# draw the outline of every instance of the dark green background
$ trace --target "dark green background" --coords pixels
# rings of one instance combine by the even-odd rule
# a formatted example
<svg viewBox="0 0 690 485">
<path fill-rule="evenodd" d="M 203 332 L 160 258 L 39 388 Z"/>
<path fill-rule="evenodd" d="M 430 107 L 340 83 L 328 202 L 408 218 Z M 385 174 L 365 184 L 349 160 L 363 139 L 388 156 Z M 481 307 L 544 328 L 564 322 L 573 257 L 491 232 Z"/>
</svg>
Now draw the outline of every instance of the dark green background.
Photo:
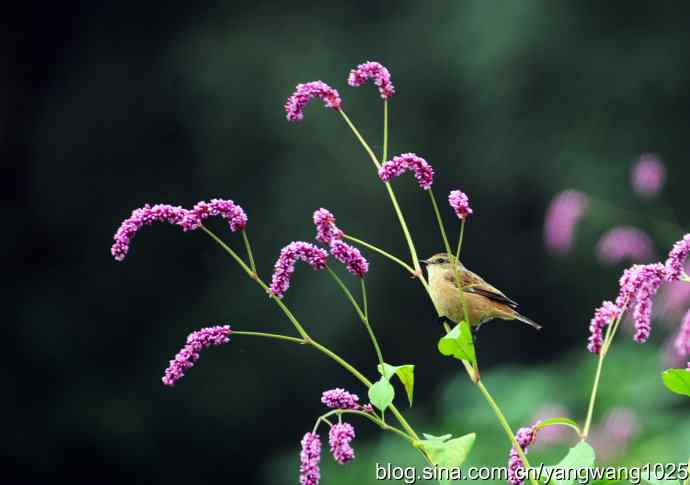
<svg viewBox="0 0 690 485">
<path fill-rule="evenodd" d="M 381 146 L 381 102 L 372 85 L 356 90 L 345 85 L 348 70 L 365 59 L 379 60 L 389 68 L 398 92 L 391 102 L 390 154 L 414 150 L 436 168 L 435 191 L 441 198 L 455 187 L 469 193 L 475 213 L 466 231 L 464 262 L 520 302 L 525 313 L 545 326 L 540 334 L 525 326 L 499 322 L 482 329 L 478 346 L 489 387 L 502 389 L 503 402 L 514 402 L 513 386 L 537 402 L 559 400 L 564 389 L 533 384 L 547 374 L 553 379 L 572 373 L 574 414 L 582 418 L 594 359 L 584 349 L 591 310 L 604 298 L 614 297 L 619 268 L 602 269 L 592 256 L 595 238 L 609 226 L 667 218 L 686 225 L 690 104 L 689 5 L 678 2 L 457 1 L 453 2 L 243 3 L 235 2 L 183 2 L 35 3 L 7 13 L 0 39 L 6 51 L 0 73 L 0 139 L 8 200 L 3 208 L 6 316 L 0 331 L 4 348 L 1 465 L 7 483 L 43 483 L 65 479 L 72 483 L 296 483 L 298 442 L 320 411 L 319 396 L 323 389 L 342 385 L 364 394 L 350 376 L 312 350 L 240 337 L 221 350 L 210 351 L 174 390 L 161 386 L 161 373 L 190 330 L 226 321 L 238 329 L 290 332 L 288 321 L 206 236 L 160 225 L 141 231 L 126 262 L 114 263 L 109 253 L 113 231 L 132 209 L 150 201 L 190 206 L 199 199 L 232 198 L 246 209 L 261 274 L 267 279 L 280 248 L 291 240 L 312 240 L 311 211 L 322 206 L 333 210 L 344 229 L 405 257 L 406 249 L 392 209 L 366 155 L 336 113 L 310 104 L 303 124 L 287 124 L 281 107 L 296 83 L 320 79 L 340 90 L 345 108 L 377 151 Z M 494 466 L 503 463 L 508 447 L 489 411 L 470 387 L 449 380 L 460 368 L 434 350 L 440 334 L 431 305 L 417 285 L 387 261 L 369 253 L 371 316 L 389 361 L 417 364 L 416 422 L 432 433 L 489 432 Z M 327 276 L 299 268 L 286 301 L 310 330 L 372 376 L 375 361 L 363 328 Z M 629 211 L 622 216 L 596 208 L 580 230 L 575 253 L 561 259 L 545 253 L 542 237 L 543 214 L 555 192 L 575 187 Z M 427 196 L 406 176 L 394 183 L 422 256 L 442 248 Z M 661 154 L 670 176 L 661 199 L 642 204 L 631 192 L 628 173 L 631 160 L 646 150 Z M 661 395 L 656 343 L 629 351 L 619 377 Z M 652 233 L 661 257 L 682 233 Z M 449 415 L 471 409 L 473 429 L 459 428 Z M 374 472 L 363 458 L 350 468 L 367 482 Z M 571 349 L 588 363 L 579 368 L 563 360 Z M 610 403 L 635 405 L 636 392 L 612 398 Z M 325 484 L 348 478 L 346 471 L 332 474 Z M 508 415 L 516 428 L 530 415 Z M 361 425 L 362 444 L 374 432 Z M 222 232 L 239 249 L 239 237 Z M 493 384 L 489 369 L 501 365 Z"/>
</svg>

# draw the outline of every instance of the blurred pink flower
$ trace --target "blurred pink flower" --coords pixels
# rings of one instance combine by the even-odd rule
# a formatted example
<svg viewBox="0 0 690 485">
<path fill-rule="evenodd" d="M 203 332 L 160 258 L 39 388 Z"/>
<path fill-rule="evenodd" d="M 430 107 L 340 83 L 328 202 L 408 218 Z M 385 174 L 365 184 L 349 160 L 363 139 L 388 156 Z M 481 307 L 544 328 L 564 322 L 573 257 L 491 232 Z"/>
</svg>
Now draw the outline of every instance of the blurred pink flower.
<svg viewBox="0 0 690 485">
<path fill-rule="evenodd" d="M 568 429 L 565 426 L 558 425 L 554 426 L 548 426 L 538 431 L 538 440 L 534 445 L 541 447 L 562 441 L 571 435 Z M 554 403 L 547 403 L 540 407 L 535 414 L 533 420 L 535 422 L 541 422 L 549 419 L 563 417 L 569 417 L 569 411 L 565 406 Z M 575 432 L 571 434 L 575 437 Z"/>
<path fill-rule="evenodd" d="M 663 317 L 665 323 L 669 325 L 675 325 L 675 322 L 682 317 L 683 312 L 690 306 L 690 284 L 679 281 L 673 281 L 664 285 L 659 294 L 658 303 L 659 314 Z M 684 271 L 687 273 L 690 269 L 690 264 L 686 264 Z"/>
<path fill-rule="evenodd" d="M 638 419 L 634 412 L 628 408 L 618 407 L 611 410 L 603 424 L 593 430 L 590 436 L 590 443 L 597 451 L 597 457 L 602 461 L 607 461 L 621 454 L 639 431 Z"/>
<path fill-rule="evenodd" d="M 646 153 L 641 155 L 633 165 L 631 172 L 631 183 L 636 193 L 643 197 L 651 197 L 657 194 L 664 184 L 666 172 L 664 164 L 660 160 L 655 154 Z"/>
<path fill-rule="evenodd" d="M 570 251 L 572 247 L 574 239 L 574 230 L 579 220 L 585 213 L 589 205 L 588 198 L 584 193 L 574 190 L 567 190 L 558 194 L 553 200 L 548 208 L 545 220 L 544 233 L 546 248 L 554 252 L 565 253 Z"/>
<path fill-rule="evenodd" d="M 599 241 L 596 249 L 598 258 L 601 263 L 607 265 L 614 265 L 626 261 L 635 262 L 637 263 L 650 261 L 654 255 L 653 243 L 647 234 L 641 230 L 630 226 L 619 226 L 610 230 L 603 235 Z"/>
<path fill-rule="evenodd" d="M 674 346 L 676 353 L 680 356 L 687 357 L 690 353 L 690 311 L 689 309 L 682 321 L 680 329 L 676 337 L 674 342 Z"/>
</svg>

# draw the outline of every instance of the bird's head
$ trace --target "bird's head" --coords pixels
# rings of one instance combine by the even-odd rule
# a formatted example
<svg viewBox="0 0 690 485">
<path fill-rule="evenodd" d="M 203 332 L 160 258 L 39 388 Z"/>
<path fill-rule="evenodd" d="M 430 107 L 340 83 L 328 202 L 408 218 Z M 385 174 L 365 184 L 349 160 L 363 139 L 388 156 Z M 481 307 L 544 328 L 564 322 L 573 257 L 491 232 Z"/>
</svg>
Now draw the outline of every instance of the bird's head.
<svg viewBox="0 0 690 485">
<path fill-rule="evenodd" d="M 444 252 L 445 253 L 438 253 L 425 260 L 420 260 L 420 263 L 425 264 L 429 273 L 443 272 L 454 269 L 452 265 L 452 261 L 455 258 L 451 256 Z M 462 263 L 458 261 L 459 269 L 463 269 Z"/>
</svg>

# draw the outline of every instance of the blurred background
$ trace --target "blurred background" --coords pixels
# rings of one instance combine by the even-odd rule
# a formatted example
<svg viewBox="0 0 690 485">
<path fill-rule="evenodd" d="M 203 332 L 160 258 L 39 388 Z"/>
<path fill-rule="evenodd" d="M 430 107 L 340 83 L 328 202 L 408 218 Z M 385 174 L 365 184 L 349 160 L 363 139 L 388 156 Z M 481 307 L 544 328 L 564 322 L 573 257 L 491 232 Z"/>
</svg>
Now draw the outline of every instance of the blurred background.
<svg viewBox="0 0 690 485">
<path fill-rule="evenodd" d="M 616 297 L 618 275 L 629 261 L 604 261 L 596 251 L 601 235 L 618 224 L 636 226 L 650 238 L 645 258 L 658 261 L 688 229 L 690 66 L 687 4 L 467 0 L 462 2 L 263 3 L 259 2 L 108 2 L 28 3 L 7 14 L 0 35 L 6 55 L 0 57 L 0 136 L 7 201 L 3 208 L 6 317 L 0 329 L 5 355 L 0 374 L 4 396 L 0 469 L 5 483 L 30 484 L 60 479 L 75 483 L 297 483 L 299 441 L 322 411 L 320 392 L 338 386 L 367 395 L 352 377 L 320 354 L 292 344 L 238 337 L 225 347 L 210 350 L 174 389 L 161 385 L 162 372 L 191 330 L 228 321 L 235 329 L 292 332 L 288 320 L 206 235 L 163 225 L 146 228 L 136 238 L 126 262 L 116 263 L 109 253 L 113 232 L 131 210 L 151 201 L 191 206 L 200 199 L 231 198 L 245 208 L 261 275 L 268 279 L 279 250 L 291 240 L 313 240 L 312 210 L 324 206 L 333 211 L 343 229 L 406 258 L 406 248 L 391 206 L 368 158 L 338 115 L 314 102 L 300 125 L 286 123 L 282 105 L 297 83 L 321 78 L 341 92 L 345 109 L 377 151 L 381 148 L 382 103 L 374 86 L 351 89 L 345 83 L 350 68 L 370 58 L 389 67 L 397 92 L 390 104 L 390 154 L 415 151 L 436 168 L 435 193 L 442 198 L 454 187 L 469 193 L 475 213 L 466 227 L 464 262 L 522 304 L 521 311 L 545 326 L 541 333 L 516 323 L 494 322 L 481 329 L 478 347 L 484 378 L 515 428 L 558 414 L 584 419 L 596 358 L 585 350 L 590 317 L 601 300 Z M 458 364 L 435 351 L 441 331 L 421 287 L 386 260 L 365 251 L 371 263 L 368 281 L 371 317 L 389 362 L 416 364 L 416 404 L 406 413 L 417 430 L 435 434 L 477 432 L 478 438 L 468 464 L 505 465 L 509 446 L 492 414 Z M 669 347 L 690 301 L 659 316 L 650 344 L 639 346 L 622 331 L 608 360 L 595 416 L 595 442 L 601 463 L 682 462 L 690 455 L 689 402 L 664 390 L 658 373 L 670 363 Z M 327 275 L 299 267 L 285 300 L 313 335 L 374 377 L 376 362 L 364 329 Z M 372 483 L 375 462 L 423 465 L 405 443 L 357 421 L 356 461 L 341 470 L 324 450 L 323 483 Z M 393 182 L 422 257 L 442 248 L 428 199 L 408 175 Z M 553 198 L 566 189 L 579 190 L 588 200 L 569 247 L 545 246 L 545 216 Z M 631 168 L 642 153 L 653 153 L 667 171 L 663 186 L 644 198 L 631 184 Z M 554 463 L 576 439 L 567 432 L 531 449 L 532 462 Z M 219 221 L 211 221 L 229 244 L 241 250 L 241 239 Z M 446 222 L 455 228 L 454 216 L 444 202 Z M 397 403 L 406 408 L 401 388 Z"/>
</svg>

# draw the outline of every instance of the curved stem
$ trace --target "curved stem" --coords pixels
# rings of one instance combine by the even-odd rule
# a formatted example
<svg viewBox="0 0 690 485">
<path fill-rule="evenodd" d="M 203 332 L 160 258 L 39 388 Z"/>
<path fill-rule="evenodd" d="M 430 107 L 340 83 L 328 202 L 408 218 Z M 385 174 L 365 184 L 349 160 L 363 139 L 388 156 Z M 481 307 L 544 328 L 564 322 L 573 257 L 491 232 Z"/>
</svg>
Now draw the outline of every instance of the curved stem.
<svg viewBox="0 0 690 485">
<path fill-rule="evenodd" d="M 250 262 L 250 266 L 253 273 L 257 274 L 256 266 L 253 255 L 250 242 L 247 234 L 246 229 L 242 231 L 242 235 L 247 253 Z"/>
<path fill-rule="evenodd" d="M 366 315 L 359 306 L 354 297 L 350 291 L 341 279 L 328 265 L 327 269 L 329 273 L 337 283 L 352 304 L 365 327 L 375 350 L 377 357 L 385 378 L 385 372 L 384 361 L 381 349 L 368 319 Z M 365 302 L 366 300 L 366 294 L 365 296 Z"/>
<path fill-rule="evenodd" d="M 358 140 L 370 157 L 378 171 L 379 167 L 380 169 L 380 164 L 376 156 L 371 148 L 368 144 L 355 126 L 350 119 L 342 109 L 338 110 Z"/>
<path fill-rule="evenodd" d="M 415 275 L 414 269 L 400 259 L 387 252 L 386 251 L 375 246 L 362 240 L 348 234 L 344 234 L 344 238 L 367 248 L 373 251 L 378 253 L 403 267 L 407 271 L 413 275 Z"/>
<path fill-rule="evenodd" d="M 600 351 L 591 394 L 585 423 L 582 434 L 582 439 L 584 440 L 588 437 L 592 421 L 594 408 L 603 368 L 603 363 L 615 335 L 617 331 L 627 306 L 627 300 L 620 314 L 613 324 L 608 326 L 605 335 L 604 342 Z"/>
<path fill-rule="evenodd" d="M 522 448 L 517 441 L 513 432 L 511 429 L 509 424 L 499 407 L 489 392 L 484 385 L 481 380 L 478 380 L 476 384 L 494 412 L 512 444 L 513 448 L 515 449 L 523 464 L 527 472 L 529 472 L 530 466 Z M 529 474 L 528 475 L 533 485 L 539 485 L 535 478 Z"/>
<path fill-rule="evenodd" d="M 303 339 L 299 338 L 280 334 L 260 332 L 250 331 L 238 331 L 232 330 L 230 335 L 236 335 L 251 336 L 268 338 L 282 340 L 300 344 L 304 344 L 307 342 Z"/>
</svg>

